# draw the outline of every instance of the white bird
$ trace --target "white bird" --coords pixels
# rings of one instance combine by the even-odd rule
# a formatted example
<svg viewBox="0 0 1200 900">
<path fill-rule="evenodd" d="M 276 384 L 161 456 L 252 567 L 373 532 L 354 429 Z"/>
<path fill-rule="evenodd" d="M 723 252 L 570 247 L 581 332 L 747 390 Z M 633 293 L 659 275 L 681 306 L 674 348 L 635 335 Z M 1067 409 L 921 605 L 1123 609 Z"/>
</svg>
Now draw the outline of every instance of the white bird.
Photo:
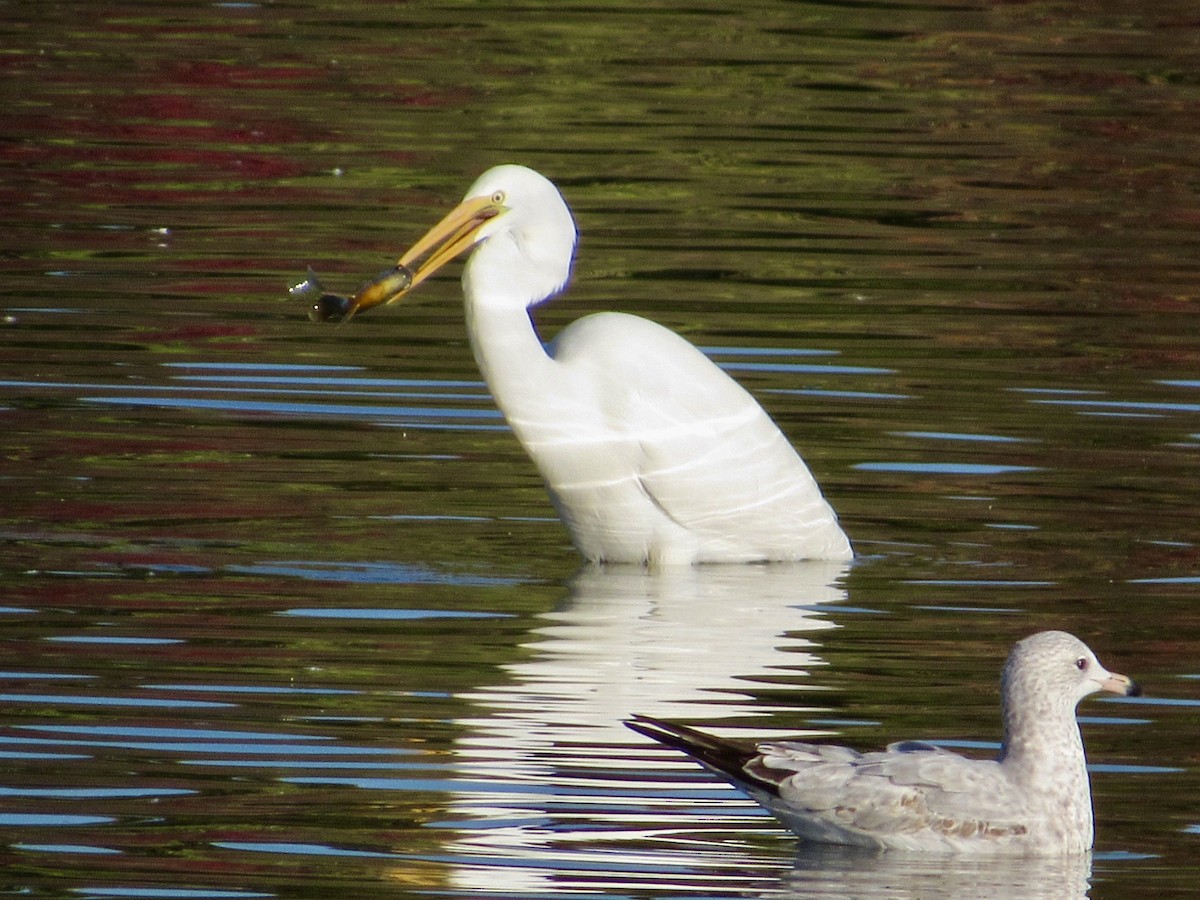
<svg viewBox="0 0 1200 900">
<path fill-rule="evenodd" d="M 685 753 L 756 800 L 801 838 L 816 842 L 893 850 L 1007 854 L 1033 856 L 1079 854 L 1091 849 L 1094 837 L 1092 801 L 1083 745 L 1074 709 L 1081 699 L 1098 690 L 1137 696 L 1141 689 L 1126 676 L 1107 671 L 1082 641 L 1060 630 L 1038 633 L 1017 643 L 1004 668 L 1001 683 L 1005 740 L 995 760 L 969 759 L 924 742 L 893 743 L 883 751 L 862 754 L 845 747 L 792 742 L 762 743 L 751 749 L 684 727 L 641 716 L 627 723 L 633 730 Z"/>
<path fill-rule="evenodd" d="M 851 545 L 805 464 L 754 398 L 690 343 L 657 323 L 608 311 L 578 319 L 544 347 L 532 323 L 530 309 L 561 291 L 569 279 L 576 239 L 575 220 L 557 188 L 539 172 L 504 164 L 482 174 L 459 205 L 402 256 L 396 268 L 363 287 L 350 302 L 349 314 L 399 299 L 460 253 L 472 250 L 463 273 L 467 330 L 477 363 L 497 405 L 540 472 L 552 502 L 580 553 L 591 561 L 659 565 L 851 558 Z"/>
</svg>

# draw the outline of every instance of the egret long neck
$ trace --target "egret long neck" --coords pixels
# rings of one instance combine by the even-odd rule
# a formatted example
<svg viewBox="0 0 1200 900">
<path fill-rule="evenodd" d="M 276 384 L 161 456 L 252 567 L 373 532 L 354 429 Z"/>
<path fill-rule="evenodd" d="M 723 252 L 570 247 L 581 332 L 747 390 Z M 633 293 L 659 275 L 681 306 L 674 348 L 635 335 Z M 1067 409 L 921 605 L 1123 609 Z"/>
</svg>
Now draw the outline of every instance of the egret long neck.
<svg viewBox="0 0 1200 900">
<path fill-rule="evenodd" d="M 468 296 L 465 308 L 466 323 L 471 346 L 478 366 L 496 403 L 515 428 L 525 417 L 523 408 L 536 401 L 551 385 L 553 361 L 546 353 L 527 310 L 477 301 Z"/>
<path fill-rule="evenodd" d="M 520 438 L 527 421 L 552 421 L 544 407 L 547 401 L 557 395 L 553 360 L 547 355 L 530 317 L 529 306 L 552 295 L 563 286 L 569 273 L 570 249 L 549 254 L 549 261 L 530 251 L 539 242 L 520 239 L 519 234 L 499 233 L 480 244 L 469 258 L 463 272 L 466 325 L 478 366 L 496 402 Z"/>
</svg>

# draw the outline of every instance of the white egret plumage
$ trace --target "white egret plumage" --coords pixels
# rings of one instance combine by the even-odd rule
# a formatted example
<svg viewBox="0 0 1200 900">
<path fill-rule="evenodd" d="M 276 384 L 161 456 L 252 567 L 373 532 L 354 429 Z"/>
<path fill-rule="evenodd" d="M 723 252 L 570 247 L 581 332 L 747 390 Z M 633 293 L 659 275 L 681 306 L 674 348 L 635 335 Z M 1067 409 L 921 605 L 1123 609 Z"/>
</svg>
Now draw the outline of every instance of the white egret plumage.
<svg viewBox="0 0 1200 900">
<path fill-rule="evenodd" d="M 396 269 L 363 288 L 351 301 L 350 314 L 399 299 L 456 256 L 472 249 L 463 274 L 467 328 L 476 361 L 498 406 L 540 472 L 554 506 L 580 553 L 589 560 L 657 565 L 851 558 L 851 545 L 805 463 L 754 398 L 695 347 L 666 328 L 639 317 L 612 312 L 589 315 L 571 324 L 544 347 L 530 318 L 530 308 L 557 294 L 569 280 L 576 241 L 575 220 L 558 190 L 547 178 L 524 166 L 504 165 L 489 170 L 470 187 L 463 202 L 402 256 Z"/>
</svg>

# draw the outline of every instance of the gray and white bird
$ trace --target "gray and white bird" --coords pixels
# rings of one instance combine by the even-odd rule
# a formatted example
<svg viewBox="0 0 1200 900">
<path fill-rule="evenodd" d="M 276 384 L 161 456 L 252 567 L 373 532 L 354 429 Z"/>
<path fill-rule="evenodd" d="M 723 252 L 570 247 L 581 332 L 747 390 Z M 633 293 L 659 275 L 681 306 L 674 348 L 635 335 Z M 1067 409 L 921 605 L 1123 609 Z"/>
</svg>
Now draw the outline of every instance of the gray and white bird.
<svg viewBox="0 0 1200 900">
<path fill-rule="evenodd" d="M 885 750 L 863 754 L 846 747 L 794 742 L 761 743 L 751 748 L 641 715 L 626 723 L 630 728 L 667 746 L 680 750 L 755 799 L 800 837 L 810 841 L 893 850 L 1041 856 L 1085 853 L 1094 842 L 1092 799 L 1083 744 L 1075 714 L 1078 701 L 1097 691 L 1139 696 L 1141 689 L 1128 677 L 1106 670 L 1083 641 L 1062 631 L 1046 631 L 1017 642 L 1003 670 L 1001 681 L 1004 739 L 997 759 L 970 759 L 928 743 L 912 741 L 890 744 Z"/>
</svg>

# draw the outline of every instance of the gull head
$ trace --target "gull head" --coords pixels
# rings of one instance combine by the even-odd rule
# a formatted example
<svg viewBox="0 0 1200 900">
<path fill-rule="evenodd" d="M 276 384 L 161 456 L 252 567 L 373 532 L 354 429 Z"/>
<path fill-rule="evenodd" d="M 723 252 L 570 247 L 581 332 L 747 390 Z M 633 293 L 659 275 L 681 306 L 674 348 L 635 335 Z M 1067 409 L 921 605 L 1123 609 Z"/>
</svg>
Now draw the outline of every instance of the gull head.
<svg viewBox="0 0 1200 900">
<path fill-rule="evenodd" d="M 1017 643 L 1009 657 L 1002 674 L 1002 692 L 1006 708 L 1047 705 L 1072 714 L 1078 702 L 1092 693 L 1103 691 L 1125 696 L 1140 694 L 1140 687 L 1127 676 L 1107 671 L 1089 647 L 1073 635 L 1060 631 L 1048 631 L 1035 634 Z"/>
</svg>

